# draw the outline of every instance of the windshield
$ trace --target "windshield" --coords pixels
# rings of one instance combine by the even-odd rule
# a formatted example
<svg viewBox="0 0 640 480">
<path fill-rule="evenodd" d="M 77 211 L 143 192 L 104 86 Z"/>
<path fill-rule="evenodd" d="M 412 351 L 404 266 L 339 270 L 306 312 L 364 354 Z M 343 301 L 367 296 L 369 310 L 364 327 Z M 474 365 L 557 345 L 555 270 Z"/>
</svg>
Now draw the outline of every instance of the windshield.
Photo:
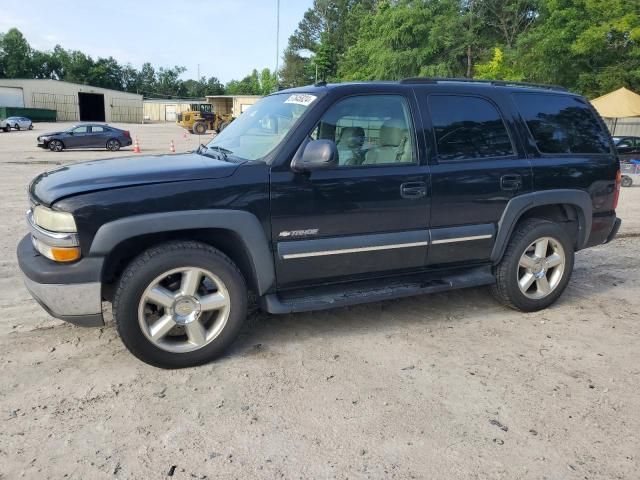
<svg viewBox="0 0 640 480">
<path fill-rule="evenodd" d="M 207 147 L 219 150 L 240 158 L 250 160 L 257 160 L 261 159 L 271 152 L 282 140 L 309 106 L 318 97 L 308 94 L 277 94 L 266 97 L 248 109 L 229 125 L 209 143 Z"/>
</svg>

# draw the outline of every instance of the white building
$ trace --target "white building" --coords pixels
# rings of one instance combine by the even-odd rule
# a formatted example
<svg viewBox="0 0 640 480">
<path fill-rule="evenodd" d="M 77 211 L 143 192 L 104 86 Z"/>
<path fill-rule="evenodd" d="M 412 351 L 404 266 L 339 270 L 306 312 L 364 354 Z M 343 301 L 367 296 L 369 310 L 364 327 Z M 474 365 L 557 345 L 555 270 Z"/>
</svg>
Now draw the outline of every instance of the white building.
<svg viewBox="0 0 640 480">
<path fill-rule="evenodd" d="M 142 95 L 49 79 L 0 79 L 0 106 L 51 109 L 57 111 L 57 121 L 87 121 L 133 123 L 141 123 L 143 119 L 143 112 Z"/>
</svg>

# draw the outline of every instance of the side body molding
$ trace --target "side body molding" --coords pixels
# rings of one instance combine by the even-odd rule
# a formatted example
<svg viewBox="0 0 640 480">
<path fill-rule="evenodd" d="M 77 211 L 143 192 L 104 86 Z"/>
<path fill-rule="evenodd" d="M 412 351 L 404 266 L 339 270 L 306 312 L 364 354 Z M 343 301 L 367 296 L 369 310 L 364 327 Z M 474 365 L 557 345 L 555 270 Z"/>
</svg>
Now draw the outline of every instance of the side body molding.
<svg viewBox="0 0 640 480">
<path fill-rule="evenodd" d="M 237 234 L 245 249 L 251 262 L 253 273 L 260 295 L 266 293 L 275 283 L 275 271 L 267 237 L 261 224 L 256 216 L 246 211 L 238 210 L 222 209 L 218 210 L 196 210 L 169 212 L 132 216 L 104 224 L 98 230 L 90 247 L 89 256 L 105 256 L 123 241 L 138 236 L 147 234 L 182 230 L 216 228 L 232 231 Z"/>
<path fill-rule="evenodd" d="M 540 206 L 558 204 L 567 204 L 575 206 L 577 211 L 579 224 L 577 244 L 577 249 L 583 248 L 587 241 L 591 230 L 592 220 L 592 201 L 590 196 L 586 191 L 569 189 L 555 189 L 529 193 L 512 198 L 508 203 L 498 223 L 498 231 L 491 255 L 491 260 L 496 263 L 502 256 L 515 225 L 523 213 L 532 208 Z"/>
</svg>

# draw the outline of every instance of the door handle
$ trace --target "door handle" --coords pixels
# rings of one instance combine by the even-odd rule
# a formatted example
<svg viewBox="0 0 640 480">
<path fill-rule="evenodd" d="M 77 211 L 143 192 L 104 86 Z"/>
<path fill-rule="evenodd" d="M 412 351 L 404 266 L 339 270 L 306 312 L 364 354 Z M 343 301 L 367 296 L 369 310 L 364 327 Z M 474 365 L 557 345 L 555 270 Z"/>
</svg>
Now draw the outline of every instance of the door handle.
<svg viewBox="0 0 640 480">
<path fill-rule="evenodd" d="M 518 174 L 509 174 L 501 176 L 500 181 L 500 186 L 502 190 L 509 191 L 515 191 L 519 190 L 522 186 L 522 176 Z"/>
<path fill-rule="evenodd" d="M 407 199 L 416 198 L 420 198 L 426 196 L 427 189 L 426 187 L 426 183 L 422 182 L 411 182 L 407 183 L 401 184 L 400 189 L 401 197 Z"/>
</svg>

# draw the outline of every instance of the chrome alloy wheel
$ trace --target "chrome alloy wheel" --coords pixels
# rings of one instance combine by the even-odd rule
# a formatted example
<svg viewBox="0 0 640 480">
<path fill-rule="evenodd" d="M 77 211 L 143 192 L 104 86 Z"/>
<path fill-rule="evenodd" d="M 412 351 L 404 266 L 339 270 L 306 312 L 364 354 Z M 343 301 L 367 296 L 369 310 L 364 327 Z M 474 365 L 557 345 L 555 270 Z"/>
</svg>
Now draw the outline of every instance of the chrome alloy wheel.
<svg viewBox="0 0 640 480">
<path fill-rule="evenodd" d="M 141 295 L 138 311 L 138 317 L 140 328 L 148 340 L 160 349 L 174 353 L 181 353 L 195 351 L 209 344 L 222 332 L 228 320 L 230 311 L 230 299 L 228 291 L 221 279 L 209 271 L 195 267 L 185 267 L 168 271 L 155 278 Z"/>
<path fill-rule="evenodd" d="M 518 284 L 521 292 L 530 299 L 542 299 L 549 295 L 559 284 L 563 276 L 566 262 L 565 252 L 560 242 L 551 237 L 542 237 L 530 244 L 520 258 L 518 266 Z"/>
</svg>

